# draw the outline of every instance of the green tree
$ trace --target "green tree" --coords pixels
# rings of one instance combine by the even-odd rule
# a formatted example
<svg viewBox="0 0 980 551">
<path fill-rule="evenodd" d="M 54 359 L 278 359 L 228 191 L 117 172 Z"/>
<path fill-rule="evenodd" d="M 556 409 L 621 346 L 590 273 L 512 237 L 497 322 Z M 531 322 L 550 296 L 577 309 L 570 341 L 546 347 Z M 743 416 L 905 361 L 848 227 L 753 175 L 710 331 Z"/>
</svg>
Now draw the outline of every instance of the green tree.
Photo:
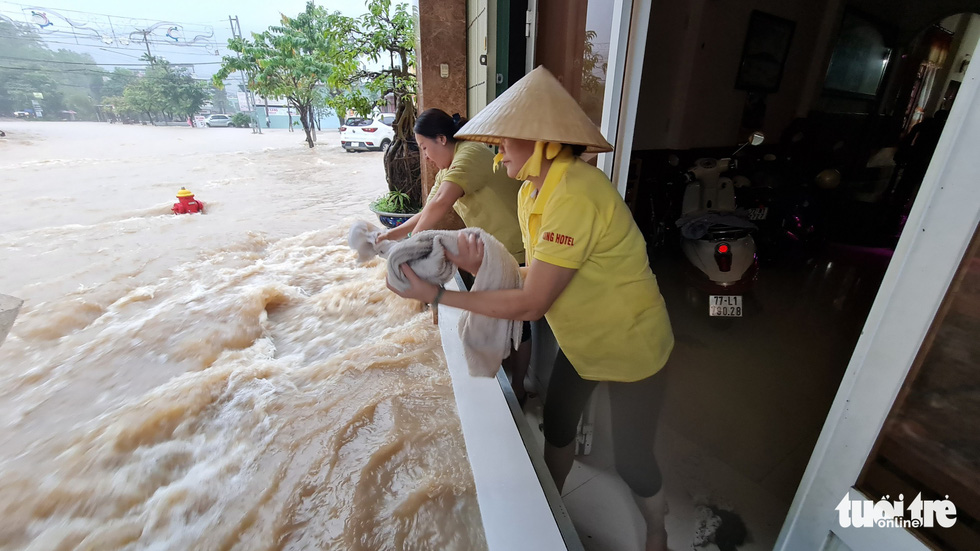
<svg viewBox="0 0 980 551">
<path fill-rule="evenodd" d="M 155 114 L 160 113 L 164 121 L 171 121 L 177 118 L 183 119 L 194 116 L 209 98 L 206 83 L 194 80 L 185 67 L 175 66 L 160 57 L 146 58 L 150 63 L 142 77 L 135 77 L 125 86 L 122 95 L 128 107 L 144 115 L 155 125 Z"/>
<path fill-rule="evenodd" d="M 155 79 L 154 85 L 160 87 L 160 95 L 163 100 L 163 110 L 170 121 L 177 117 L 183 120 L 188 117 L 193 117 L 210 97 L 207 86 L 204 82 L 195 81 L 190 75 L 185 67 L 176 67 L 164 61 L 154 64 L 147 73 L 147 78 Z"/>
<path fill-rule="evenodd" d="M 137 118 L 142 114 L 140 110 L 134 107 L 121 95 L 119 96 L 106 96 L 102 98 L 103 111 L 107 117 L 117 119 L 122 117 Z"/>
<path fill-rule="evenodd" d="M 329 88 L 342 92 L 327 98 L 327 103 L 340 115 L 349 109 L 365 116 L 384 102 L 389 95 L 393 96 L 396 106 L 395 139 L 384 158 L 389 189 L 408 194 L 416 205 L 421 204 L 421 161 L 413 130 L 416 114 L 413 98 L 416 93 L 415 63 L 416 19 L 407 4 L 392 5 L 391 0 L 367 0 L 368 13 L 355 19 L 335 12 L 328 17 L 327 33 L 336 47 L 329 51 L 329 58 L 335 69 L 327 80 Z M 375 68 L 368 68 L 366 61 L 371 63 Z"/>
<path fill-rule="evenodd" d="M 33 26 L 0 19 L 0 50 L 4 58 L 0 64 L 0 113 L 7 113 L 34 108 L 34 101 L 42 108 L 45 118 L 58 118 L 61 110 L 72 109 L 83 115 L 94 116 L 93 102 L 101 96 L 102 76 L 104 72 L 94 62 L 91 56 L 66 50 L 52 51 L 45 45 Z"/>
<path fill-rule="evenodd" d="M 154 81 L 148 78 L 144 77 L 136 80 L 126 87 L 123 94 L 123 98 L 127 107 L 131 110 L 146 116 L 151 123 L 155 124 L 154 113 L 161 111 L 164 102 L 159 87 L 155 85 Z"/>
<path fill-rule="evenodd" d="M 231 110 L 227 95 L 224 90 L 220 90 L 211 83 L 209 90 L 211 97 L 213 112 L 222 113 L 227 113 Z"/>
<path fill-rule="evenodd" d="M 587 30 L 586 35 L 583 58 L 582 91 L 582 99 L 580 103 L 593 122 L 598 125 L 601 119 L 602 105 L 608 61 L 600 53 L 595 51 L 593 43 L 597 36 L 596 30 Z"/>
<path fill-rule="evenodd" d="M 135 73 L 127 69 L 116 67 L 112 72 L 106 74 L 101 90 L 103 97 L 118 97 L 122 96 L 125 89 L 128 85 L 135 81 L 137 77 Z"/>
<path fill-rule="evenodd" d="M 322 84 L 331 74 L 332 68 L 327 56 L 331 48 L 331 41 L 326 29 L 327 11 L 309 1 L 304 11 L 294 17 L 282 16 L 281 25 L 273 26 L 261 33 L 252 33 L 252 39 L 230 39 L 227 47 L 238 56 L 224 56 L 221 68 L 214 76 L 212 81 L 216 87 L 221 88 L 225 79 L 235 71 L 241 71 L 247 76 L 249 87 L 252 91 L 266 97 L 283 97 L 298 111 L 309 148 L 315 147 L 314 106 L 323 102 Z"/>
</svg>

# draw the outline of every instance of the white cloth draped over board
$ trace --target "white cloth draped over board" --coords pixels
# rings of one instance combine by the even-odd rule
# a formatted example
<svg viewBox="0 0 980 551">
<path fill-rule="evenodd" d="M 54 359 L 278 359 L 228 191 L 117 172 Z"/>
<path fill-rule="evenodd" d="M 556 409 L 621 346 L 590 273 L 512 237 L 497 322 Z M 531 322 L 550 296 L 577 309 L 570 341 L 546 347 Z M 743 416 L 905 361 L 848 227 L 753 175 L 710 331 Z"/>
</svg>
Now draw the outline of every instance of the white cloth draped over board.
<svg viewBox="0 0 980 551">
<path fill-rule="evenodd" d="M 446 257 L 446 250 L 456 255 L 458 251 L 457 239 L 460 232 L 476 235 L 484 244 L 483 262 L 470 291 L 474 292 L 505 289 L 520 289 L 523 283 L 517 262 L 502 243 L 480 228 L 468 228 L 457 231 L 430 230 L 421 232 L 395 244 L 387 240 L 377 243 L 380 228 L 359 220 L 351 227 L 348 238 L 350 248 L 358 253 L 359 261 L 364 262 L 378 255 L 388 260 L 388 280 L 393 287 L 404 291 L 410 284 L 401 271 L 401 266 L 407 263 L 421 279 L 437 285 L 442 285 L 451 280 L 457 268 Z M 464 311 L 460 318 L 458 328 L 470 374 L 476 376 L 494 376 L 502 362 L 521 342 L 522 322 L 499 319 Z"/>
</svg>

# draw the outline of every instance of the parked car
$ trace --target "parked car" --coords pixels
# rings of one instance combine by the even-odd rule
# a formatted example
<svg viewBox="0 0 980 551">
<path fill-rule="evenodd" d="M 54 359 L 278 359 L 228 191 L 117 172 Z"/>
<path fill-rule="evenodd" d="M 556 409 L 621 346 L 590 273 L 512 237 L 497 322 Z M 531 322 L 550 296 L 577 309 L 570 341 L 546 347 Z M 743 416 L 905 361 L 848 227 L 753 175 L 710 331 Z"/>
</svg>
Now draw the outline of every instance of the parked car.
<svg viewBox="0 0 980 551">
<path fill-rule="evenodd" d="M 212 114 L 205 119 L 205 123 L 207 127 L 234 127 L 237 125 L 232 120 L 231 116 L 223 114 Z"/>
<path fill-rule="evenodd" d="M 374 150 L 386 151 L 395 137 L 392 125 L 395 119 L 395 115 L 390 113 L 382 113 L 371 117 L 351 117 L 346 120 L 344 125 L 340 127 L 341 146 L 347 151 Z"/>
</svg>

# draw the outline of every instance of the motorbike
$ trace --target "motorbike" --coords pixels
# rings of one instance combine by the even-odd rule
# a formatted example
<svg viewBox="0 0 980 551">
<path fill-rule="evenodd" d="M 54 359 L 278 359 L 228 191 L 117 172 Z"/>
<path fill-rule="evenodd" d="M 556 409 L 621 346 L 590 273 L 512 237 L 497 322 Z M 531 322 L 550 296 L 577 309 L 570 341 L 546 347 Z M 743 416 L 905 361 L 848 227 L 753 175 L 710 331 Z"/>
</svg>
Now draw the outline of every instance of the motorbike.
<svg viewBox="0 0 980 551">
<path fill-rule="evenodd" d="M 746 304 L 743 296 L 751 291 L 758 269 L 757 253 L 753 232 L 758 228 L 752 219 L 765 215 L 762 208 L 740 209 L 736 201 L 736 189 L 750 185 L 750 181 L 742 175 L 729 176 L 738 168 L 737 154 L 748 145 L 757 146 L 765 140 L 762 132 L 754 132 L 747 143 L 742 144 L 728 159 L 701 158 L 681 175 L 684 190 L 681 208 L 681 217 L 675 222 L 681 233 L 681 249 L 692 270 L 692 280 L 700 296 L 689 296 L 703 307 L 702 298 L 706 295 L 708 317 L 731 318 L 744 317 Z"/>
<path fill-rule="evenodd" d="M 826 170 L 811 178 L 802 173 L 786 158 L 768 153 L 746 171 L 751 176 L 751 185 L 740 189 L 738 195 L 739 206 L 746 209 L 758 229 L 753 235 L 757 245 L 759 258 L 764 264 L 782 263 L 790 265 L 807 265 L 814 261 L 822 247 L 825 236 L 822 220 L 823 207 L 819 193 L 822 179 L 834 174 L 839 175 L 836 170 Z M 814 180 L 814 184 L 808 183 L 809 178 Z"/>
</svg>

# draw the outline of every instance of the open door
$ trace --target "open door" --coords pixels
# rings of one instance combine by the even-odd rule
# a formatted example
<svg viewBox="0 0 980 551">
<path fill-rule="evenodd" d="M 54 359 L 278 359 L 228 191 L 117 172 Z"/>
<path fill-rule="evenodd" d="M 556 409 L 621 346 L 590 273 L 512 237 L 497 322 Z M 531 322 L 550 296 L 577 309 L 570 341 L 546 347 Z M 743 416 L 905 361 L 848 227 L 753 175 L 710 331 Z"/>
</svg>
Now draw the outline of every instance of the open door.
<svg viewBox="0 0 980 551">
<path fill-rule="evenodd" d="M 980 145 L 980 102 L 975 66 L 968 71 L 896 249 L 776 545 L 778 550 L 819 549 L 862 551 L 882 550 L 980 549 L 980 533 L 977 529 L 980 502 L 976 448 L 980 443 L 976 430 L 976 361 L 980 353 L 976 338 L 980 261 L 976 257 L 980 199 L 975 182 L 977 149 Z M 933 524 L 921 530 L 912 520 Z M 967 407 L 958 406 L 965 398 Z"/>
<path fill-rule="evenodd" d="M 529 19 L 532 36 L 528 43 L 528 58 L 534 60 L 533 66 L 544 65 L 557 77 L 602 131 L 606 138 L 615 148 L 613 152 L 599 155 L 595 162 L 617 186 L 621 194 L 625 194 L 627 166 L 632 148 L 633 131 L 651 4 L 649 0 L 529 0 Z"/>
</svg>

